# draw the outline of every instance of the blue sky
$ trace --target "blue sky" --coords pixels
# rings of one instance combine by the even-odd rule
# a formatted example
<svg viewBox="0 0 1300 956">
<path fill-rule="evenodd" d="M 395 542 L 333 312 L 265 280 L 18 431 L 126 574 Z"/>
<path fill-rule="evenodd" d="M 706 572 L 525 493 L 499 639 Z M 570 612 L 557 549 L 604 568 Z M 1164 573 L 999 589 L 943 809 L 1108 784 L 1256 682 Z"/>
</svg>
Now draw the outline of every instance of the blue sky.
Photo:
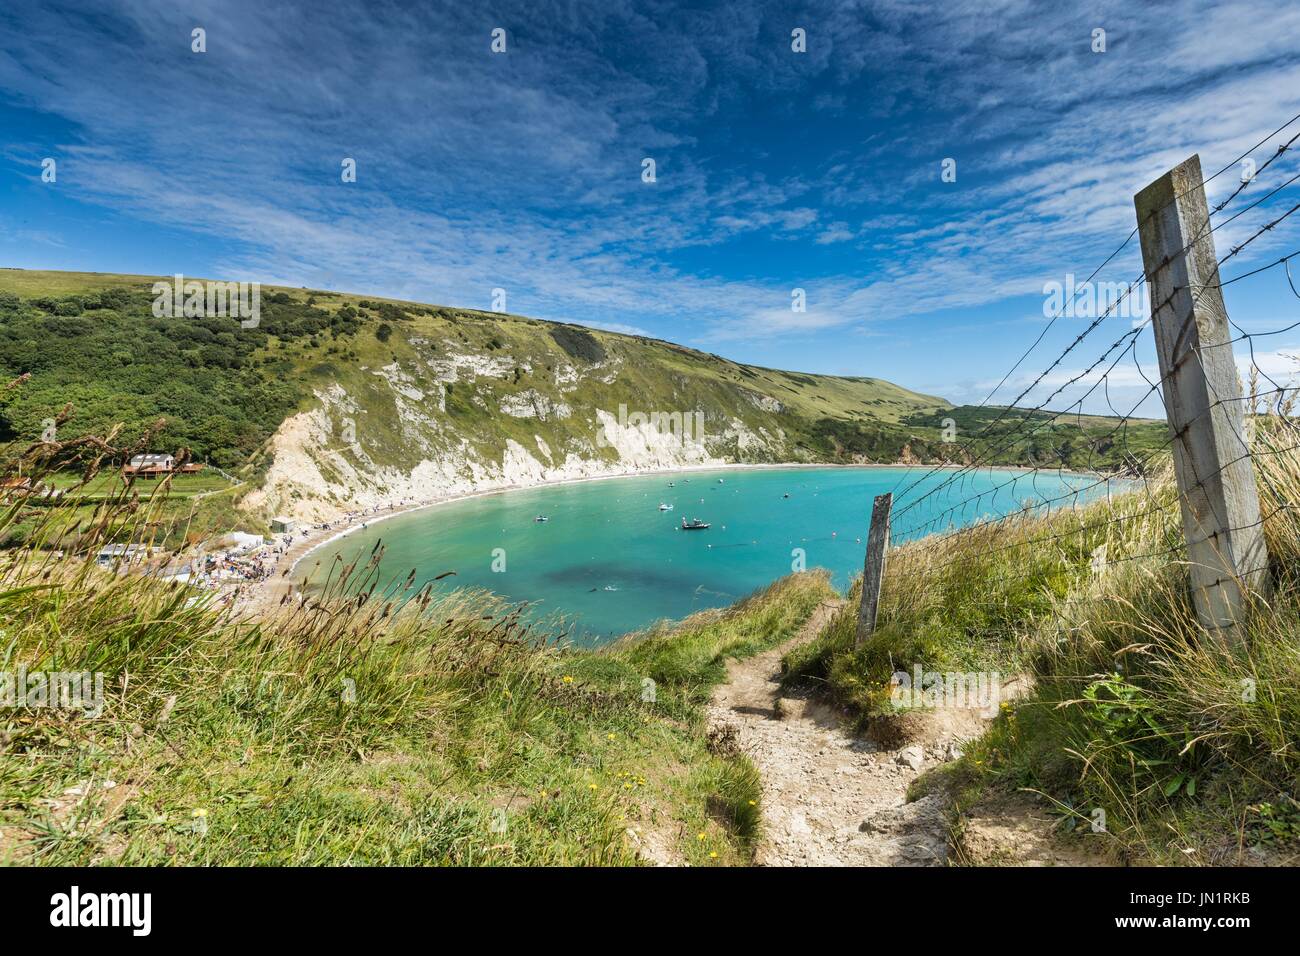
<svg viewBox="0 0 1300 956">
<path fill-rule="evenodd" d="M 760 365 L 880 377 L 958 401 L 981 401 L 1043 327 L 1044 283 L 1086 277 L 1133 229 L 1133 193 L 1194 151 L 1215 171 L 1300 111 L 1300 6 L 1259 3 L 1090 4 L 953 2 L 759 3 L 590 2 L 324 4 L 318 2 L 131 2 L 6 4 L 0 11 L 0 266 L 248 278 L 488 309 L 494 287 L 505 288 L 509 312 L 648 333 Z M 1277 269 L 1225 289 L 1232 318 L 1250 331 L 1300 321 L 1300 302 Z M 993 401 L 1012 399 L 1086 324 L 1063 318 Z M 1300 248 L 1298 215 L 1231 262 L 1225 279 Z M 1300 184 L 1214 233 L 1221 254 L 1297 200 Z M 1037 400 L 1094 358 L 1129 325 L 1112 318 L 1028 399 Z M 1279 159 L 1233 208 L 1237 209 L 1300 171 L 1300 149 Z M 1300 336 L 1261 339 L 1257 351 L 1269 372 L 1286 373 Z M 1126 283 L 1142 272 L 1136 239 L 1099 278 Z M 1113 405 L 1146 391 L 1131 362 L 1111 378 Z M 1235 169 L 1210 184 L 1211 203 L 1237 186 Z M 57 183 L 41 182 L 43 158 L 57 159 Z M 193 28 L 206 29 L 207 53 L 191 52 Z M 356 159 L 357 182 L 341 182 L 342 159 Z M 807 312 L 791 311 L 792 288 L 806 289 Z M 490 51 L 493 29 L 506 30 L 506 53 Z M 806 30 L 807 53 L 791 51 L 793 29 Z M 941 181 L 943 159 L 956 159 L 956 182 Z M 644 158 L 655 159 L 657 182 L 642 182 Z M 1300 123 L 1255 154 L 1260 164 Z M 1106 52 L 1092 52 L 1096 28 L 1106 30 Z M 1137 358 L 1151 363 L 1149 330 Z"/>
</svg>

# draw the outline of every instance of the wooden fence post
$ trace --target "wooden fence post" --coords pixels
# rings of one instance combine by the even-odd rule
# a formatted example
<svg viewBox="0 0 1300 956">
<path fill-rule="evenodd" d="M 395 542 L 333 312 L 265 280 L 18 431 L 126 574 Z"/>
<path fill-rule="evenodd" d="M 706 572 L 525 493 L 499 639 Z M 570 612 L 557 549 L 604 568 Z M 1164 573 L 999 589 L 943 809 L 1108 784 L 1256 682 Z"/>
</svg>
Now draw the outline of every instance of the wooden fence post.
<svg viewBox="0 0 1300 956">
<path fill-rule="evenodd" d="M 890 515 L 892 507 L 892 492 L 875 497 L 874 501 L 864 564 L 860 609 L 856 635 L 856 645 L 860 646 L 875 629 L 882 581 L 889 538 Z"/>
<path fill-rule="evenodd" d="M 1135 203 L 1165 405 L 1170 429 L 1195 606 L 1201 623 L 1229 644 L 1241 638 L 1238 630 L 1250 593 L 1268 593 L 1268 564 L 1253 466 L 1243 428 L 1244 408 L 1223 299 L 1199 156 L 1192 156 L 1138 193 Z"/>
</svg>

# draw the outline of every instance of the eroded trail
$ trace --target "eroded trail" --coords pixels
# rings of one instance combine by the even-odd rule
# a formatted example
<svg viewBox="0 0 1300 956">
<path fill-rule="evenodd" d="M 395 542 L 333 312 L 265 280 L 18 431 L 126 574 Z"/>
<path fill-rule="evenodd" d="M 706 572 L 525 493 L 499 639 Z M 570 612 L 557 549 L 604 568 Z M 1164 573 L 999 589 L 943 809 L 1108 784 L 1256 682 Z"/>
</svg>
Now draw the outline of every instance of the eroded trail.
<svg viewBox="0 0 1300 956">
<path fill-rule="evenodd" d="M 791 647 L 814 638 L 841 605 L 821 605 L 794 639 L 763 654 L 728 665 L 728 681 L 716 689 L 708 710 L 712 728 L 734 727 L 739 747 L 754 762 L 762 776 L 764 831 L 755 859 L 760 866 L 943 865 L 947 857 L 947 836 L 942 797 L 936 794 L 909 804 L 904 800 L 908 785 L 925 768 L 952 756 L 960 738 L 973 736 L 977 728 L 948 724 L 932 727 L 923 740 L 892 751 L 844 731 L 835 712 L 805 694 L 780 695 L 780 659 Z"/>
</svg>

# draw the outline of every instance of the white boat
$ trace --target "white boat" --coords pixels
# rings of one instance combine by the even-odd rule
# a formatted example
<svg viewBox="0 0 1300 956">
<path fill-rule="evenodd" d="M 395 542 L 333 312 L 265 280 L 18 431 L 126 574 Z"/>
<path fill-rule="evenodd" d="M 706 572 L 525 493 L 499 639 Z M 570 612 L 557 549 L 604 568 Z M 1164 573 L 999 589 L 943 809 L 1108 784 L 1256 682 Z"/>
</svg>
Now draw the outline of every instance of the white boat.
<svg viewBox="0 0 1300 956">
<path fill-rule="evenodd" d="M 659 507 L 659 511 L 664 512 L 673 510 L 673 505 L 660 502 Z"/>
</svg>

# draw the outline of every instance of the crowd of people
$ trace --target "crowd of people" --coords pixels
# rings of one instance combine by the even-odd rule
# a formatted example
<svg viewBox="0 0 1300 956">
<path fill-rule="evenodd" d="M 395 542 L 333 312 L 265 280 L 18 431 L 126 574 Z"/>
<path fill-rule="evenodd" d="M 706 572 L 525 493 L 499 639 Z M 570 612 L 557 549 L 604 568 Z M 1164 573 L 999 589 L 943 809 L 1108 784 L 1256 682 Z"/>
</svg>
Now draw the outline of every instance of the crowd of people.
<svg viewBox="0 0 1300 956">
<path fill-rule="evenodd" d="M 339 519 L 318 522 L 302 528 L 265 539 L 261 544 L 250 543 L 242 547 L 230 547 L 195 558 L 178 570 L 178 574 L 185 575 L 190 585 L 223 592 L 218 599 L 218 604 L 224 606 L 240 601 L 252 587 L 276 575 L 281 570 L 281 563 L 295 545 L 319 534 L 341 530 L 359 521 L 363 530 L 367 525 L 365 519 L 413 506 L 415 502 L 404 499 L 347 512 Z"/>
</svg>

